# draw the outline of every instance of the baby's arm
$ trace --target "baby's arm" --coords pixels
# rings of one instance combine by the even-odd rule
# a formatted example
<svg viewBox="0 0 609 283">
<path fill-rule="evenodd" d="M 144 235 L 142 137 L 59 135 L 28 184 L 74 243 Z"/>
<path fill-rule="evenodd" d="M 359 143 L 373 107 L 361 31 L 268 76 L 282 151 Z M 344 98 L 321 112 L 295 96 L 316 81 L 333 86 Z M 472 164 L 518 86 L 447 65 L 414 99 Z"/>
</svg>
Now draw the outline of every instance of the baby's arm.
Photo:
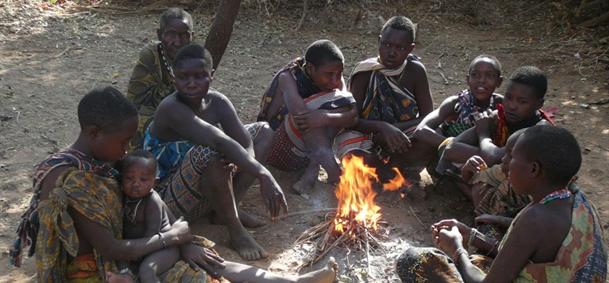
<svg viewBox="0 0 609 283">
<path fill-rule="evenodd" d="M 146 256 L 139 265 L 138 275 L 141 282 L 159 282 L 157 276 L 170 269 L 180 258 L 179 248 L 176 246 L 175 246 L 162 249 Z M 170 224 L 169 220 L 167 215 L 164 211 L 164 203 L 158 194 L 153 190 L 149 198 L 144 212 L 146 216 L 146 230 L 145 235 L 153 235 L 158 233 L 165 227 L 161 227 L 165 224 Z"/>
</svg>

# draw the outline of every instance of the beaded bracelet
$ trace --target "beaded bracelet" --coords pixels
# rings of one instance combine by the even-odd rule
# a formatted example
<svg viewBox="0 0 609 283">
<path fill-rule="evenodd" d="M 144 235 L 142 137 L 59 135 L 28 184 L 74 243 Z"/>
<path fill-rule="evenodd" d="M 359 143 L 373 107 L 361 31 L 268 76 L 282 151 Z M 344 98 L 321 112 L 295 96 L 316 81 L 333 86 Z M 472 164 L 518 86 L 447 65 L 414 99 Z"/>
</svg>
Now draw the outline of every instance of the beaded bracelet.
<svg viewBox="0 0 609 283">
<path fill-rule="evenodd" d="M 467 256 L 468 252 L 462 247 L 461 247 L 457 249 L 456 249 L 454 253 L 453 252 L 453 257 L 452 257 L 454 262 L 457 263 L 459 261 L 460 257 L 462 254 L 466 254 Z"/>
</svg>

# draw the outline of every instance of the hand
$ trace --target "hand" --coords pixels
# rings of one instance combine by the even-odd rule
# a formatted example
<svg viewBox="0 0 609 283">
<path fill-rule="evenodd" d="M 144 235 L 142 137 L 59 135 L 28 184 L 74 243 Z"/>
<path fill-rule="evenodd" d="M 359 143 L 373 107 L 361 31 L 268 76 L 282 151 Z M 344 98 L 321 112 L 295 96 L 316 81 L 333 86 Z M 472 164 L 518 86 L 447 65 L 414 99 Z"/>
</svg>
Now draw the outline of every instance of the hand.
<svg viewBox="0 0 609 283">
<path fill-rule="evenodd" d="M 284 193 L 270 172 L 266 171 L 259 179 L 260 183 L 260 189 L 262 197 L 270 213 L 273 220 L 278 217 L 280 213 L 282 208 L 287 214 L 288 208 Z"/>
<path fill-rule="evenodd" d="M 398 128 L 388 123 L 384 122 L 379 122 L 383 124 L 379 132 L 380 141 L 386 145 L 391 152 L 398 153 L 403 153 L 407 152 L 412 145 L 410 140 L 406 134 Z"/>
<path fill-rule="evenodd" d="M 475 218 L 475 223 L 479 225 L 482 224 L 496 224 L 501 222 L 501 220 L 498 216 L 489 214 L 483 214 Z"/>
<path fill-rule="evenodd" d="M 487 165 L 485 161 L 480 156 L 476 155 L 474 155 L 466 161 L 466 162 L 462 169 L 462 174 L 465 175 L 466 173 L 471 174 L 479 173 L 481 171 L 487 168 Z"/>
<path fill-rule="evenodd" d="M 452 227 L 456 227 L 459 231 L 463 238 L 464 238 L 468 239 L 471 231 L 471 228 L 466 225 L 465 224 L 454 219 L 445 219 L 433 224 L 431 227 L 432 231 L 432 238 L 436 238 L 439 234 L 442 229 L 452 229 Z M 463 246 L 466 243 L 462 243 Z"/>
<path fill-rule="evenodd" d="M 195 270 L 199 267 L 205 271 L 208 274 L 214 278 L 220 278 L 219 270 L 225 268 L 224 259 L 219 256 L 212 250 L 200 246 L 194 245 L 189 245 L 181 248 L 181 253 L 182 259 L 190 265 Z"/>
<path fill-rule="evenodd" d="M 187 221 L 183 220 L 183 217 L 178 218 L 171 226 L 169 231 L 163 233 L 164 237 L 168 239 L 171 245 L 177 245 L 187 243 L 189 243 L 193 238 L 188 225 Z"/>
<path fill-rule="evenodd" d="M 304 131 L 315 128 L 319 128 L 325 126 L 327 118 L 327 111 L 323 110 L 314 110 L 307 112 L 293 115 L 294 122 L 299 130 Z"/>
<path fill-rule="evenodd" d="M 493 110 L 489 109 L 479 114 L 481 115 L 476 119 L 475 123 L 476 131 L 479 137 L 482 136 L 488 136 L 491 132 L 491 128 L 495 126 L 496 124 L 498 113 L 497 115 L 497 110 Z"/>
<path fill-rule="evenodd" d="M 436 237 L 434 237 L 434 242 L 436 246 L 447 254 L 447 255 L 452 256 L 458 248 L 463 248 L 463 237 L 459 230 L 455 225 L 449 229 L 441 229 Z"/>
</svg>

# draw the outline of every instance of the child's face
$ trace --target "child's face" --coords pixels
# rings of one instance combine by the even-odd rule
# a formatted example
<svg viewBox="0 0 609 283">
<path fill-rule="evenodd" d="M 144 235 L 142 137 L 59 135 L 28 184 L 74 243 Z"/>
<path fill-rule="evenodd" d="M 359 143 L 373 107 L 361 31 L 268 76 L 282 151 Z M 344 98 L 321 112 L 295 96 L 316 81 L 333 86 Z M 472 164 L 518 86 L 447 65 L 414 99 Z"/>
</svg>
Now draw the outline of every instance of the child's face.
<svg viewBox="0 0 609 283">
<path fill-rule="evenodd" d="M 94 158 L 103 161 L 112 162 L 120 160 L 126 155 L 130 140 L 132 139 L 136 132 L 138 124 L 138 117 L 136 116 L 124 121 L 119 129 L 108 133 L 102 130 L 98 129 L 91 130 L 88 134 L 90 140 L 89 145 L 93 154 Z"/>
<path fill-rule="evenodd" d="M 158 30 L 158 37 L 161 42 L 166 53 L 170 58 L 174 58 L 178 50 L 182 47 L 190 43 L 192 39 L 192 32 L 189 28 L 186 19 L 173 18 L 169 20 L 165 26 L 164 30 Z"/>
<path fill-rule="evenodd" d="M 126 195 L 132 198 L 140 198 L 148 195 L 155 185 L 156 169 L 155 171 L 154 161 L 142 158 L 135 158 L 135 160 L 126 168 L 121 173 L 121 179 L 122 189 L 125 194 Z"/>
<path fill-rule="evenodd" d="M 379 38 L 379 54 L 381 62 L 386 68 L 392 69 L 400 67 L 412 51 L 415 45 L 412 41 L 408 32 L 387 27 L 381 34 Z"/>
<path fill-rule="evenodd" d="M 501 85 L 502 79 L 489 58 L 481 58 L 475 62 L 467 76 L 467 83 L 471 92 L 478 101 L 488 101 L 495 90 L 497 88 Z"/>
<path fill-rule="evenodd" d="M 307 72 L 314 84 L 318 87 L 323 91 L 330 91 L 334 89 L 342 89 L 343 87 L 342 83 L 343 63 L 341 62 L 331 62 L 318 66 L 310 65 L 312 64 L 307 65 Z"/>
<path fill-rule="evenodd" d="M 511 82 L 507 88 L 505 95 L 503 105 L 504 103 L 505 116 L 508 123 L 516 123 L 535 116 L 538 109 L 540 109 L 543 104 L 543 100 L 536 97 L 535 92 L 533 88 L 523 84 Z"/>
<path fill-rule="evenodd" d="M 520 194 L 528 194 L 531 190 L 531 182 L 534 177 L 533 168 L 533 162 L 528 160 L 520 146 L 522 139 L 518 139 L 515 144 L 511 151 L 511 156 L 509 163 L 509 168 L 508 179 L 514 191 Z"/>
<path fill-rule="evenodd" d="M 188 100 L 199 101 L 207 94 L 213 77 L 211 73 L 210 68 L 206 68 L 202 59 L 191 58 L 193 59 L 187 59 L 181 60 L 174 70 L 175 74 L 175 86 L 180 96 Z"/>
</svg>

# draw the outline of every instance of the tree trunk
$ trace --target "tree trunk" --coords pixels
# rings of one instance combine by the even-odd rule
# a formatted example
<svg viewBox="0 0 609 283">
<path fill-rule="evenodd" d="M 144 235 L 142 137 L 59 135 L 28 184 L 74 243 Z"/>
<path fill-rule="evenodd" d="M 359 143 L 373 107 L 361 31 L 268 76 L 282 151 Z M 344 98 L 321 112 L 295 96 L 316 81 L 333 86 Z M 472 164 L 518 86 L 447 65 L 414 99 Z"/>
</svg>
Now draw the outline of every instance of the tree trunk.
<svg viewBox="0 0 609 283">
<path fill-rule="evenodd" d="M 213 69 L 217 68 L 228 45 L 232 33 L 235 20 L 239 11 L 241 0 L 223 0 L 217 9 L 215 17 L 206 39 L 205 46 L 211 54 L 213 59 Z"/>
</svg>

